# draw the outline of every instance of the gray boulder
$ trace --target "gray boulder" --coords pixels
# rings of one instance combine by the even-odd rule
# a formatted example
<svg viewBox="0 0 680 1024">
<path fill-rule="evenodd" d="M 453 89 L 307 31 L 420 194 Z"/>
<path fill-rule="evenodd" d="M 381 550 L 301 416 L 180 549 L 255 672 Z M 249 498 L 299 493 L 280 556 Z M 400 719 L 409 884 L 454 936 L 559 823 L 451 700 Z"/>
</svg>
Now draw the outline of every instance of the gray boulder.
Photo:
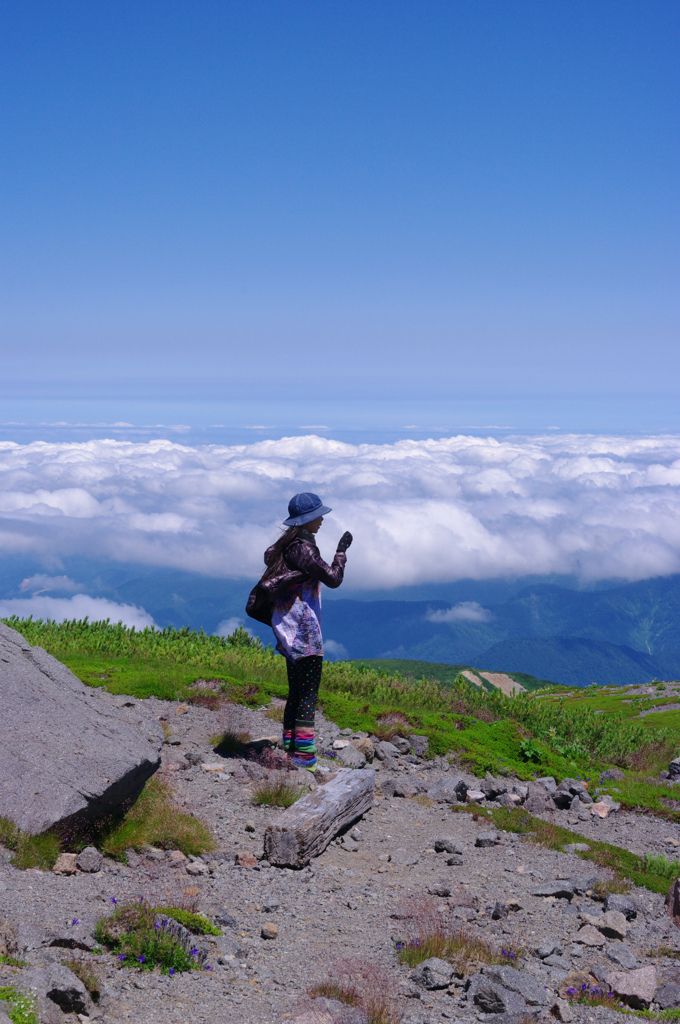
<svg viewBox="0 0 680 1024">
<path fill-rule="evenodd" d="M 637 965 L 637 960 L 629 947 L 622 942 L 614 942 L 607 951 L 607 956 L 611 961 L 628 970 L 635 968 Z"/>
<path fill-rule="evenodd" d="M 492 778 L 486 778 L 479 783 L 479 788 L 488 800 L 495 800 L 503 794 L 508 793 L 510 787 L 506 780 Z"/>
<path fill-rule="evenodd" d="M 46 1001 L 50 1001 L 66 1013 L 90 1014 L 92 1004 L 90 996 L 81 980 L 67 968 L 60 964 L 54 963 L 42 968 L 34 968 L 22 974 L 20 984 L 22 991 L 35 994 L 40 1004 L 44 1006 Z"/>
<path fill-rule="evenodd" d="M 453 968 L 447 962 L 435 957 L 431 957 L 423 961 L 412 971 L 410 978 L 418 985 L 429 990 L 446 988 L 450 983 L 454 973 Z"/>
<path fill-rule="evenodd" d="M 675 1009 L 680 1008 L 680 985 L 673 983 L 667 983 L 661 985 L 656 991 L 654 995 L 654 1001 L 662 1010 Z"/>
<path fill-rule="evenodd" d="M 398 754 L 408 754 L 410 751 L 410 746 L 408 741 L 404 738 L 399 736 L 395 736 L 392 740 L 392 744 L 397 750 Z"/>
<path fill-rule="evenodd" d="M 442 778 L 427 791 L 428 798 L 436 802 L 456 803 L 460 801 L 465 802 L 468 789 L 466 782 L 462 778 L 448 777 Z"/>
<path fill-rule="evenodd" d="M 364 755 L 350 744 L 338 751 L 338 760 L 347 767 L 354 768 L 363 768 L 366 763 L 366 759 Z"/>
<path fill-rule="evenodd" d="M 527 1005 L 524 999 L 518 993 L 509 990 L 489 978 L 482 976 L 478 979 L 472 979 L 475 984 L 470 986 L 473 990 L 472 1002 L 480 1008 L 484 1013 L 505 1014 L 523 1014 L 527 1009 Z"/>
<path fill-rule="evenodd" d="M 413 734 L 408 737 L 411 752 L 415 755 L 422 757 L 426 755 L 429 751 L 429 740 L 427 736 Z"/>
<path fill-rule="evenodd" d="M 510 966 L 502 965 L 494 965 L 483 968 L 481 974 L 509 991 L 519 994 L 529 1006 L 539 1006 L 548 1005 L 551 1000 L 547 990 L 533 978 L 529 975 Z"/>
<path fill-rule="evenodd" d="M 631 921 L 637 917 L 637 909 L 629 898 L 622 894 L 609 893 L 605 898 L 604 907 L 605 911 L 617 911 L 623 914 L 627 921 Z"/>
<path fill-rule="evenodd" d="M 528 786 L 528 791 L 526 799 L 524 803 L 524 807 L 529 813 L 536 814 L 544 813 L 548 811 L 554 811 L 554 804 L 547 789 L 541 784 L 533 783 Z"/>
<path fill-rule="evenodd" d="M 0 721 L 0 817 L 7 817 L 23 830 L 36 834 L 55 826 L 72 828 L 80 821 L 97 819 L 111 812 L 127 799 L 135 796 L 159 766 L 163 735 L 160 722 L 141 723 L 137 712 L 112 707 L 100 693 L 83 685 L 69 669 L 39 647 L 31 647 L 20 634 L 0 622 L 0 689 L 4 709 Z"/>
<path fill-rule="evenodd" d="M 51 938 L 50 945 L 54 947 L 60 947 L 70 949 L 78 949 L 90 952 L 94 950 L 98 944 L 95 940 L 93 933 L 93 927 L 81 922 L 74 918 L 75 923 L 71 923 L 60 929 L 56 929 Z"/>
<path fill-rule="evenodd" d="M 669 777 L 671 781 L 676 781 L 680 780 L 680 757 L 673 759 L 669 764 L 668 769 Z"/>
<path fill-rule="evenodd" d="M 494 832 L 480 831 L 477 835 L 475 842 L 475 847 L 484 848 L 495 846 L 498 841 L 498 834 Z"/>
<path fill-rule="evenodd" d="M 531 895 L 547 897 L 550 896 L 571 900 L 575 893 L 575 888 L 570 879 L 568 882 L 563 881 L 547 882 L 542 884 L 531 891 Z"/>
<path fill-rule="evenodd" d="M 375 752 L 375 756 L 380 760 L 392 758 L 398 758 L 399 752 L 394 744 L 388 741 L 379 741 L 374 743 Z"/>
</svg>

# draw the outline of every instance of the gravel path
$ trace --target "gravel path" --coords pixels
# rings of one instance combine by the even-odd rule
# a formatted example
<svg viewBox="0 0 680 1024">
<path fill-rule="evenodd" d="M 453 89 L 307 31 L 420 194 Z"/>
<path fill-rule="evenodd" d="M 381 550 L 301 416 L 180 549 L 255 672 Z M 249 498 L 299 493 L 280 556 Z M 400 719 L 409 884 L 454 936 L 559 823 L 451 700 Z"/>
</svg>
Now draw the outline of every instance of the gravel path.
<svg viewBox="0 0 680 1024">
<path fill-rule="evenodd" d="M 103 981 L 103 997 L 92 1013 L 104 1024 L 185 1024 L 189 1022 L 292 1022 L 308 1002 L 307 989 L 328 977 L 335 961 L 352 956 L 383 967 L 402 1002 L 404 1020 L 416 1024 L 452 1020 L 498 1020 L 498 1015 L 484 1015 L 465 999 L 461 981 L 439 992 L 422 989 L 410 980 L 411 969 L 398 963 L 395 945 L 403 935 L 403 910 L 414 897 L 450 911 L 472 932 L 498 945 L 527 950 L 521 966 L 554 993 L 573 970 L 618 970 L 608 954 L 622 945 L 614 939 L 595 949 L 574 941 L 585 914 L 600 914 L 603 906 L 584 892 L 570 900 L 531 894 L 540 883 L 593 874 L 592 866 L 573 855 L 550 851 L 505 833 L 484 849 L 474 845 L 480 832 L 489 832 L 489 823 L 421 798 L 384 798 L 378 788 L 386 779 L 415 781 L 429 787 L 446 774 L 444 761 L 402 758 L 391 767 L 375 762 L 378 783 L 375 806 L 343 840 L 336 841 L 307 869 L 296 871 L 261 866 L 251 869 L 234 865 L 235 854 L 249 852 L 261 858 L 264 829 L 280 810 L 251 806 L 251 788 L 264 768 L 236 759 L 231 775 L 203 770 L 200 763 L 216 761 L 209 737 L 227 727 L 249 731 L 254 737 L 275 734 L 279 727 L 261 712 L 230 708 L 221 713 L 154 700 L 141 701 L 111 696 L 101 690 L 102 700 L 129 707 L 130 714 L 165 719 L 171 736 L 164 749 L 162 770 L 181 802 L 204 819 L 215 834 L 219 851 L 204 858 L 193 876 L 154 853 L 127 866 L 105 859 L 101 872 L 68 876 L 14 869 L 0 850 L 0 915 L 15 924 L 24 959 L 36 967 L 74 955 L 46 944 L 74 918 L 88 926 L 112 909 L 112 897 L 120 902 L 143 897 L 154 904 L 187 900 L 186 890 L 194 890 L 197 909 L 209 916 L 228 912 L 234 920 L 221 937 L 208 940 L 210 970 L 168 977 L 119 969 L 111 955 L 75 954 L 96 963 Z M 668 853 L 680 839 L 680 827 L 646 815 L 617 813 L 604 820 L 564 810 L 550 817 L 588 838 L 603 839 L 639 853 Z M 674 980 L 679 971 L 676 959 L 648 954 L 661 946 L 680 950 L 680 933 L 664 912 L 663 898 L 635 888 L 630 896 L 638 911 L 624 942 L 638 966 L 653 962 L 661 976 Z M 462 864 L 447 865 L 448 853 L 435 853 L 436 839 L 448 835 L 462 848 Z M 607 1008 L 574 1007 L 575 1021 L 621 1020 Z M 549 939 L 564 950 L 550 966 L 534 952 Z M 19 983 L 23 971 L 0 966 L 0 985 Z M 516 905 L 506 918 L 492 919 L 493 906 L 515 900 Z M 321 717 L 319 731 L 326 741 L 337 731 Z M 276 924 L 278 938 L 261 938 L 262 926 Z M 329 1014 L 305 1024 L 334 1024 Z"/>
</svg>

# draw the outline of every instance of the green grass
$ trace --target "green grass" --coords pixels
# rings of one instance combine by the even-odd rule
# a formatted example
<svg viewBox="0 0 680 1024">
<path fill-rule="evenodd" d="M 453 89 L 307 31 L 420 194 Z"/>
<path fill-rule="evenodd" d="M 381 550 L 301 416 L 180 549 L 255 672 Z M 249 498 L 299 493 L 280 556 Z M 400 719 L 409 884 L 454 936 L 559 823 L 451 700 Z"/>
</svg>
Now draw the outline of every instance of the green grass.
<svg viewBox="0 0 680 1024">
<path fill-rule="evenodd" d="M 32 834 L 21 831 L 10 819 L 0 817 L 0 843 L 12 852 L 12 864 L 19 869 L 38 868 L 49 871 L 54 865 L 61 850 L 61 842 L 58 836 L 50 831 L 39 834 Z"/>
<path fill-rule="evenodd" d="M 121 860 L 128 849 L 138 850 L 148 845 L 166 849 L 179 849 L 186 855 L 197 855 L 215 848 L 215 841 L 204 823 L 175 804 L 168 786 L 154 775 L 146 784 L 142 793 L 132 808 L 121 821 L 108 827 L 100 837 L 99 846 L 103 853 Z"/>
<path fill-rule="evenodd" d="M 455 672 L 456 666 L 431 666 L 427 663 L 407 663 L 430 676 L 418 679 L 391 671 L 398 661 L 325 663 L 319 700 L 327 716 L 343 727 L 379 734 L 386 716 L 396 712 L 408 719 L 410 731 L 428 736 L 431 754 L 446 754 L 479 776 L 488 771 L 529 780 L 535 775 L 578 776 L 595 780 L 605 768 L 618 766 L 628 773 L 617 797 L 625 807 L 646 807 L 673 820 L 680 820 L 670 787 L 652 787 L 643 783 L 644 776 L 657 774 L 680 750 L 680 712 L 666 712 L 637 719 L 640 709 L 671 698 L 659 695 L 627 703 L 633 690 L 613 687 L 578 689 L 553 686 L 509 697 L 496 690 L 476 687 Z M 192 685 L 199 679 L 215 680 L 219 698 L 257 707 L 287 695 L 285 660 L 241 631 L 231 638 L 214 637 L 192 629 L 136 630 L 108 623 L 73 622 L 57 623 L 10 619 L 7 623 L 66 663 L 86 684 L 140 697 L 154 695 L 187 701 L 198 692 Z M 143 839 L 164 846 L 160 840 Z"/>
</svg>

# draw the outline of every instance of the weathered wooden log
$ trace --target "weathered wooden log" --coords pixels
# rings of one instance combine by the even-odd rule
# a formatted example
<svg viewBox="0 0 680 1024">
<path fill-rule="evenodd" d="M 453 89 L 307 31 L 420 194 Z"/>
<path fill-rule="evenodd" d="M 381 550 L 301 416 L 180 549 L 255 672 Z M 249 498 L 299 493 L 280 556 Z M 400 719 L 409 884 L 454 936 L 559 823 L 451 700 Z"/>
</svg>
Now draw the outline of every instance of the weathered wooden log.
<svg viewBox="0 0 680 1024">
<path fill-rule="evenodd" d="M 359 770 L 345 769 L 340 771 L 326 783 L 298 801 L 267 826 L 264 838 L 264 856 L 273 865 L 299 868 L 308 864 L 311 858 L 322 853 L 336 835 L 372 807 L 375 787 L 375 771 L 370 769 Z"/>
</svg>

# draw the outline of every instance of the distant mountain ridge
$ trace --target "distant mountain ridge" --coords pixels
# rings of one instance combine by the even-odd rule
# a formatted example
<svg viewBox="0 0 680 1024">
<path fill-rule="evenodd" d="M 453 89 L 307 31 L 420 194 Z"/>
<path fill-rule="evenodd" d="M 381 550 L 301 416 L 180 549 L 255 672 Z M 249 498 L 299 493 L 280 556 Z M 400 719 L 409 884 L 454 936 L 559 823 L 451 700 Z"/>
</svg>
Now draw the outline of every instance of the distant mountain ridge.
<svg viewBox="0 0 680 1024">
<path fill-rule="evenodd" d="M 324 603 L 324 633 L 334 657 L 395 659 L 476 666 L 482 670 L 528 674 L 568 685 L 647 682 L 653 678 L 680 679 L 680 574 L 624 584 L 605 581 L 600 588 L 579 589 L 572 578 L 484 581 L 464 580 L 449 584 L 403 588 L 390 597 L 382 594 L 342 596 L 343 590 L 326 595 Z M 72 558 L 59 569 L 89 595 L 143 607 L 159 625 L 190 625 L 212 633 L 222 624 L 245 619 L 244 604 L 253 580 L 220 579 L 178 570 Z M 0 564 L 0 598 L 31 598 L 24 580 L 46 570 L 38 563 L 14 556 Z M 246 625 L 267 644 L 272 640 L 271 630 L 249 619 Z"/>
</svg>

